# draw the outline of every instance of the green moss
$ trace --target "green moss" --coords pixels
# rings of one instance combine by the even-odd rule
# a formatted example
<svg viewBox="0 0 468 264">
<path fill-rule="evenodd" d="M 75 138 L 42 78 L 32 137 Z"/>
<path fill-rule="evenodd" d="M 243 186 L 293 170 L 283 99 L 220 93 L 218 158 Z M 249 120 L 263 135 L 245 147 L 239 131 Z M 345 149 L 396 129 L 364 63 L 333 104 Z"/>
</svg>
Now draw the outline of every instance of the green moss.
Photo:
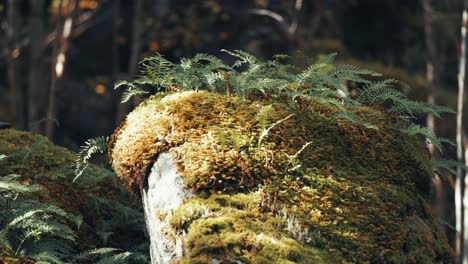
<svg viewBox="0 0 468 264">
<path fill-rule="evenodd" d="M 395 117 L 385 115 L 378 110 L 362 106 L 349 109 L 366 122 L 376 126 L 379 130 L 367 129 L 333 117 L 337 108 L 312 101 L 309 109 L 292 109 L 284 102 L 252 101 L 206 92 L 182 92 L 162 98 L 152 97 L 127 116 L 125 124 L 116 134 L 112 154 L 114 170 L 130 185 L 134 184 L 137 175 L 146 174 L 160 152 L 170 151 L 176 154 L 179 170 L 187 187 L 199 196 L 190 199 L 176 211 L 171 221 L 173 233 L 186 231 L 188 254 L 183 261 L 187 263 L 208 263 L 214 258 L 231 264 L 239 260 L 249 263 L 312 263 L 399 263 L 408 263 L 428 260 L 449 262 L 451 252 L 443 235 L 425 209 L 430 180 L 405 150 L 405 139 L 394 124 Z M 414 219 L 421 219 L 421 223 L 415 227 Z"/>
</svg>

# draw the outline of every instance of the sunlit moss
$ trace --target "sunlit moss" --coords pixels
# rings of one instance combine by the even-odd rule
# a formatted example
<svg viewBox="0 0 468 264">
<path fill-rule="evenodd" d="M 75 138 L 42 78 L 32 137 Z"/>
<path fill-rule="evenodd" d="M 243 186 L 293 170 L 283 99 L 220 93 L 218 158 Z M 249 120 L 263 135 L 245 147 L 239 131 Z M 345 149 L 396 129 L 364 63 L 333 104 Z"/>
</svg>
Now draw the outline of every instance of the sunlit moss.
<svg viewBox="0 0 468 264">
<path fill-rule="evenodd" d="M 443 234 L 428 211 L 425 200 L 428 196 L 430 180 L 404 149 L 402 136 L 394 124 L 395 118 L 368 107 L 356 106 L 349 110 L 366 122 L 376 126 L 378 130 L 363 127 L 332 117 L 336 112 L 336 107 L 313 102 L 308 109 L 290 108 L 286 102 L 252 101 L 206 92 L 183 92 L 162 97 L 151 97 L 128 116 L 122 128 L 116 133 L 112 151 L 113 167 L 129 186 L 134 185 L 137 177 L 146 174 L 159 153 L 169 151 L 176 154 L 180 174 L 184 179 L 186 187 L 199 196 L 190 199 L 177 210 L 171 220 L 172 234 L 186 232 L 188 253 L 182 261 L 186 263 L 208 263 L 213 259 L 233 264 L 238 260 L 249 263 L 353 263 L 411 263 L 450 262 L 451 251 Z"/>
</svg>

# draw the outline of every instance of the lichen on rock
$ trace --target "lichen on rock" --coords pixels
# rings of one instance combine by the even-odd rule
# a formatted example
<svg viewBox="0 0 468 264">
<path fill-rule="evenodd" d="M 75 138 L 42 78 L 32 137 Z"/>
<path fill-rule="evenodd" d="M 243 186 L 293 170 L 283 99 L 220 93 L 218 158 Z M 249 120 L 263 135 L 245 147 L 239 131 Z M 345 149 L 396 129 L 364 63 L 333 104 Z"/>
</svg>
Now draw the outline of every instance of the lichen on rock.
<svg viewBox="0 0 468 264">
<path fill-rule="evenodd" d="M 150 168 L 161 153 L 168 152 L 173 154 L 186 189 L 196 195 L 186 200 L 171 216 L 169 234 L 186 233 L 183 258 L 173 259 L 173 263 L 209 263 L 215 259 L 223 263 L 449 263 L 452 254 L 440 226 L 435 221 L 426 202 L 429 194 L 430 179 L 406 150 L 404 137 L 395 124 L 396 117 L 366 106 L 349 106 L 349 111 L 378 129 L 369 128 L 334 117 L 338 110 L 336 106 L 311 100 L 307 108 L 294 107 L 280 100 L 242 100 L 238 97 L 203 91 L 191 91 L 150 97 L 128 115 L 123 126 L 115 134 L 111 149 L 112 167 L 129 186 L 135 186 L 140 175 L 148 175 Z"/>
</svg>

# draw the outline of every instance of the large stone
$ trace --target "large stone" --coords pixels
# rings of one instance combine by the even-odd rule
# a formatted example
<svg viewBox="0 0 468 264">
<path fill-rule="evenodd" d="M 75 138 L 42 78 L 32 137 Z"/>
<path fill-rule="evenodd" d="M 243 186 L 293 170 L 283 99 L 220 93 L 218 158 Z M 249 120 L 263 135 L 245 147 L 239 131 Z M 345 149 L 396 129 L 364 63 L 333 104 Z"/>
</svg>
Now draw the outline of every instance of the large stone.
<svg viewBox="0 0 468 264">
<path fill-rule="evenodd" d="M 153 96 L 128 115 L 125 121 L 114 134 L 110 146 L 113 168 L 129 186 L 138 186 L 142 189 L 151 240 L 165 241 L 165 246 L 152 246 L 153 254 L 166 257 L 152 258 L 155 263 L 189 263 L 449 263 L 452 253 L 440 226 L 431 214 L 427 201 L 429 197 L 430 178 L 408 152 L 407 140 L 394 124 L 396 118 L 365 106 L 353 106 L 349 110 L 366 122 L 375 125 L 379 130 L 370 129 L 332 117 L 337 111 L 335 106 L 312 102 L 307 109 L 292 108 L 287 103 L 246 100 L 207 92 L 183 92 L 164 96 Z M 425 146 L 420 143 L 421 156 Z M 157 167 L 162 173 L 154 172 Z"/>
</svg>

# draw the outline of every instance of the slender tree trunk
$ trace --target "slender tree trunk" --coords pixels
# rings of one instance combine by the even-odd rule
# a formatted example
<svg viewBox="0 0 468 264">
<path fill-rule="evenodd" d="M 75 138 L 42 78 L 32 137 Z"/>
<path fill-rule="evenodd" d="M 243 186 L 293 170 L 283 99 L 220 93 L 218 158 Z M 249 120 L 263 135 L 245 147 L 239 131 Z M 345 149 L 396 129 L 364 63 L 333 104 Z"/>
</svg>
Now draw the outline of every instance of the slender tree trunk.
<svg viewBox="0 0 468 264">
<path fill-rule="evenodd" d="M 458 80 L 458 86 L 459 90 L 458 97 L 456 138 L 457 144 L 457 158 L 459 162 L 463 162 L 463 129 L 462 125 L 464 96 L 465 77 L 466 67 L 466 52 L 467 38 L 466 38 L 468 18 L 468 0 L 464 0 L 464 6 L 461 29 L 461 40 L 460 44 L 461 49 L 460 54 Z M 455 199 L 456 221 L 456 228 L 459 234 L 456 238 L 456 242 L 455 247 L 457 259 L 457 263 L 468 263 L 467 252 L 464 254 L 463 250 L 466 246 L 466 241 L 462 241 L 466 236 L 463 224 L 464 223 L 463 208 L 463 190 L 464 176 L 461 168 L 457 168 L 457 175 L 455 189 Z"/>
<path fill-rule="evenodd" d="M 435 104 L 435 96 L 434 98 L 435 90 L 435 76 L 436 50 L 433 40 L 432 19 L 432 10 L 430 0 L 422 0 L 423 7 L 424 13 L 424 20 L 425 41 L 427 54 L 426 57 L 426 69 L 427 91 L 427 102 L 431 104 Z M 435 133 L 434 114 L 428 113 L 426 123 L 431 132 Z M 432 144 L 429 147 L 432 156 L 434 153 L 434 147 Z"/>
<path fill-rule="evenodd" d="M 51 82 L 49 90 L 48 102 L 47 117 L 45 128 L 45 134 L 52 142 L 53 138 L 53 128 L 58 122 L 54 117 L 53 113 L 55 108 L 56 101 L 57 84 L 58 80 L 57 76 L 58 74 L 62 75 L 63 71 L 63 58 L 58 59 L 60 47 L 63 41 L 62 37 L 63 33 L 63 20 L 64 20 L 62 15 L 63 11 L 63 0 L 59 1 L 58 9 L 56 25 L 55 34 L 55 38 L 52 55 L 54 59 L 51 68 Z"/>
<path fill-rule="evenodd" d="M 120 77 L 119 78 L 120 68 L 120 61 L 118 40 L 120 24 L 120 0 L 114 0 L 113 5 L 113 37 L 111 45 L 112 45 L 112 77 L 114 83 L 118 81 Z M 116 90 L 114 94 L 113 111 L 115 114 L 114 118 L 115 126 L 118 126 L 123 119 L 121 108 L 120 104 L 121 98 L 121 94 L 120 90 Z"/>
<path fill-rule="evenodd" d="M 138 59 L 139 51 L 141 47 L 141 42 L 142 24 L 141 22 L 143 10 L 143 0 L 134 0 L 133 11 L 131 38 L 130 53 L 128 64 L 128 78 L 135 78 L 138 68 Z M 122 121 L 126 115 L 131 111 L 132 105 L 136 105 L 140 103 L 139 99 L 134 97 L 134 100 L 130 102 L 124 104 L 120 104 L 118 110 L 118 121 Z"/>
<path fill-rule="evenodd" d="M 133 17 L 132 30 L 132 43 L 130 52 L 129 67 L 129 74 L 130 78 L 134 78 L 136 76 L 138 69 L 139 53 L 141 46 L 142 25 L 141 20 L 142 22 L 143 4 L 143 0 L 135 0 L 134 3 Z M 134 97 L 133 103 L 135 107 L 142 101 L 138 97 Z"/>
<path fill-rule="evenodd" d="M 18 44 L 18 32 L 20 29 L 20 17 L 19 12 L 20 4 L 18 0 L 8 0 L 8 10 L 7 17 L 8 21 L 7 38 L 9 54 L 8 59 L 8 84 L 10 91 L 9 105 L 12 116 L 17 128 L 23 129 L 26 128 L 26 115 L 24 110 L 25 96 L 23 85 L 18 77 L 19 65 L 18 58 L 20 55 Z"/>
<path fill-rule="evenodd" d="M 72 31 L 75 14 L 78 9 L 78 1 L 70 0 L 67 6 L 66 18 L 61 16 L 63 0 L 60 0 L 59 9 L 59 13 L 57 21 L 57 27 L 56 31 L 57 33 L 54 48 L 54 63 L 52 69 L 51 84 L 49 92 L 47 115 L 45 134 L 51 140 L 53 140 L 58 119 L 57 114 L 57 98 L 65 68 L 67 51 L 70 44 L 69 41 Z"/>
<path fill-rule="evenodd" d="M 463 222 L 464 220 L 463 228 L 464 232 L 463 233 L 463 259 L 462 263 L 464 264 L 468 264 L 468 231 L 467 233 L 468 227 L 468 194 L 468 181 L 468 171 L 465 171 L 464 187 L 463 206 L 463 211 L 464 209 L 463 216 L 464 214 Z M 463 132 L 464 150 L 465 166 L 468 167 L 468 140 L 467 135 Z"/>
<path fill-rule="evenodd" d="M 436 76 L 435 76 L 437 72 L 435 68 L 438 64 L 436 48 L 434 44 L 433 31 L 433 11 L 431 5 L 431 0 L 422 0 L 422 4 L 424 16 L 425 46 L 426 44 L 426 70 L 427 92 L 427 102 L 430 104 L 435 104 Z M 437 175 L 441 174 L 439 173 L 433 177 L 433 181 L 435 192 L 435 200 L 433 204 L 436 214 L 440 216 L 445 216 L 445 198 L 443 180 Z M 435 135 L 435 119 L 433 113 L 428 113 L 426 117 L 426 127 Z M 432 158 L 438 158 L 438 153 L 436 152 L 433 144 L 428 144 L 429 152 Z"/>
<path fill-rule="evenodd" d="M 30 57 L 27 96 L 27 103 L 28 127 L 31 131 L 40 132 L 40 120 L 43 115 L 43 111 L 42 110 L 45 104 L 45 90 L 47 79 L 44 74 L 45 63 L 44 62 L 44 49 L 43 42 L 45 27 L 44 28 L 45 0 L 35 0 L 30 2 L 29 34 L 31 39 L 30 44 Z"/>
</svg>

